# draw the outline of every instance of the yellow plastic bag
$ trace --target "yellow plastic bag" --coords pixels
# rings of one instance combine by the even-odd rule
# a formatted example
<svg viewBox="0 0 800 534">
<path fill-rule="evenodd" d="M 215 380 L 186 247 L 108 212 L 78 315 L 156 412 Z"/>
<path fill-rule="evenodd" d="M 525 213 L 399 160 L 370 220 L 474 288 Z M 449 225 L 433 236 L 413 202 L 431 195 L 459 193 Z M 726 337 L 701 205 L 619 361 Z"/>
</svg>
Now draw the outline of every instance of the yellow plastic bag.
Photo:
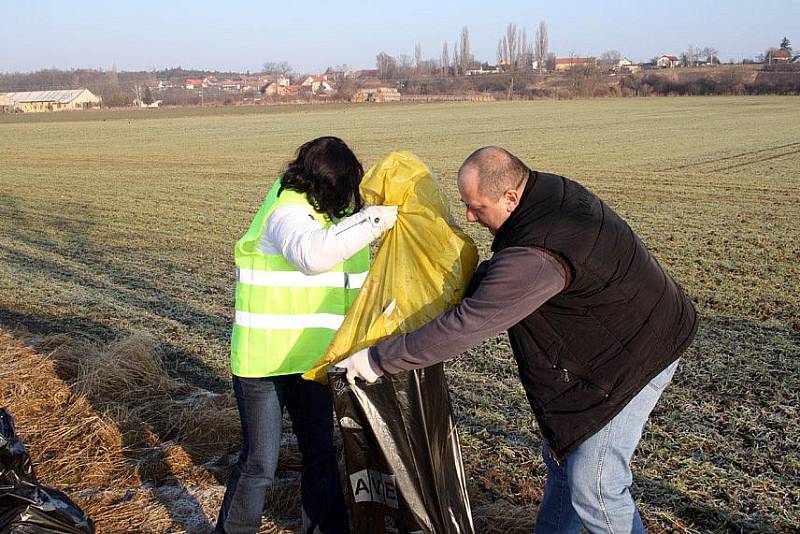
<svg viewBox="0 0 800 534">
<path fill-rule="evenodd" d="M 327 384 L 326 368 L 356 351 L 374 344 L 387 336 L 413 331 L 452 307 L 460 301 L 477 265 L 477 250 L 471 239 L 453 222 L 435 179 L 422 161 L 408 151 L 391 153 L 367 172 L 360 186 L 361 195 L 367 203 L 375 205 L 398 205 L 397 223 L 383 237 L 374 262 L 360 292 L 326 353 L 303 377 Z"/>
</svg>

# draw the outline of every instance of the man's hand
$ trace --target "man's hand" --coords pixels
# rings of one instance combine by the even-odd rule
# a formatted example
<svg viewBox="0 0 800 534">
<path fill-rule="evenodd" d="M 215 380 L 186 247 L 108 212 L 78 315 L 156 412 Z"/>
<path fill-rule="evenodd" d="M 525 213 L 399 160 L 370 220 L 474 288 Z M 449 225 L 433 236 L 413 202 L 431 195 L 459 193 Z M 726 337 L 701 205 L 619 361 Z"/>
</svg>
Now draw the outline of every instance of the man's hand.
<svg viewBox="0 0 800 534">
<path fill-rule="evenodd" d="M 333 365 L 346 370 L 346 378 L 351 385 L 355 385 L 355 379 L 358 378 L 372 384 L 381 376 L 374 372 L 369 362 L 368 347 L 352 354 L 345 359 Z"/>
</svg>

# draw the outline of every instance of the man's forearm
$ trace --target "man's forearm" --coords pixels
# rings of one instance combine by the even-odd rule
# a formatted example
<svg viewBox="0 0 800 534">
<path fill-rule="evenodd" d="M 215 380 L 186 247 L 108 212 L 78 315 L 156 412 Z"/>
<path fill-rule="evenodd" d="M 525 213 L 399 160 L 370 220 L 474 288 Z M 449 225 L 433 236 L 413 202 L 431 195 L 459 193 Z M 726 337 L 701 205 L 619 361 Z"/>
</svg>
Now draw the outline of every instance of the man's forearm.
<svg viewBox="0 0 800 534">
<path fill-rule="evenodd" d="M 507 329 L 532 313 L 540 306 L 564 288 L 566 276 L 563 266 L 547 252 L 540 249 L 525 247 L 514 247 L 501 251 L 492 258 L 488 271 L 473 295 L 465 299 L 454 308 L 414 332 L 385 339 L 369 349 L 370 363 L 376 372 L 381 374 L 426 367 L 452 358 Z"/>
</svg>

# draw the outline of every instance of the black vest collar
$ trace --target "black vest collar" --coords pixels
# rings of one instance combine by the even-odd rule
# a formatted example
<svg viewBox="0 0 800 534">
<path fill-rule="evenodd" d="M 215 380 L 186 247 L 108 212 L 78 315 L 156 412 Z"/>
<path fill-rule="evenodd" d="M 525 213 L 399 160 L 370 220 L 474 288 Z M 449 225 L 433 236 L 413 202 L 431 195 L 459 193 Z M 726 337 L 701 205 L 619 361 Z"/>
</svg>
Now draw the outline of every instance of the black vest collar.
<svg viewBox="0 0 800 534">
<path fill-rule="evenodd" d="M 538 191 L 539 173 L 531 170 L 519 204 L 509 217 L 498 230 L 492 243 L 491 250 L 496 252 L 514 244 L 515 239 L 519 237 L 521 232 L 525 233 L 526 226 L 549 210 L 544 210 L 550 199 L 544 198 L 539 198 Z"/>
</svg>

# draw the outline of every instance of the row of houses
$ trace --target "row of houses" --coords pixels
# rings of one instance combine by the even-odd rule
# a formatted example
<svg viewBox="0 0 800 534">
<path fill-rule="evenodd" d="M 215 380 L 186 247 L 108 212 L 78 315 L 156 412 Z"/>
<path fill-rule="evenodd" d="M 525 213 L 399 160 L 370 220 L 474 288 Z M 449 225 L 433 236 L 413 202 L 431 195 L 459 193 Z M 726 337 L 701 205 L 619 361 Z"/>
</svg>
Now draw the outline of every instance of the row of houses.
<svg viewBox="0 0 800 534">
<path fill-rule="evenodd" d="M 215 76 L 193 79 L 186 79 L 181 85 L 170 81 L 154 80 L 147 85 L 153 90 L 162 90 L 179 88 L 191 91 L 209 90 L 214 91 L 237 93 L 242 93 L 250 91 L 259 91 L 270 96 L 294 96 L 309 92 L 315 95 L 332 94 L 336 92 L 335 85 L 332 75 L 326 75 L 308 76 L 304 79 L 297 79 L 293 84 L 291 79 L 282 75 L 276 76 L 243 76 L 237 80 L 228 79 L 218 80 Z"/>
<path fill-rule="evenodd" d="M 292 84 L 287 78 L 280 77 L 274 81 L 267 84 L 260 90 L 267 96 L 331 96 L 337 92 L 337 85 L 333 75 L 324 74 L 322 75 L 310 75 L 301 80 L 296 80 L 301 83 Z"/>
<path fill-rule="evenodd" d="M 556 58 L 554 62 L 554 71 L 558 72 L 562 72 L 581 67 L 592 67 L 605 66 L 611 71 L 617 72 L 626 71 L 634 72 L 640 68 L 640 67 L 627 58 L 622 58 L 608 62 L 599 61 L 596 57 L 569 57 L 567 58 Z M 510 68 L 510 63 L 502 60 L 498 66 L 485 64 L 481 65 L 476 68 L 466 70 L 464 75 L 471 76 L 477 76 L 489 74 L 498 74 L 502 73 Z M 541 64 L 538 60 L 533 60 L 529 66 L 533 71 L 541 71 L 546 70 L 545 65 Z"/>
<path fill-rule="evenodd" d="M 181 87 L 187 90 L 215 89 L 228 92 L 242 92 L 250 90 L 256 90 L 271 82 L 274 79 L 263 76 L 242 76 L 237 79 L 226 79 L 220 80 L 215 76 L 211 75 L 198 79 L 186 79 L 184 83 L 180 86 L 170 81 L 156 80 L 152 89 L 165 89 Z"/>
<path fill-rule="evenodd" d="M 658 68 L 663 69 L 676 68 L 682 66 L 682 61 L 678 56 L 671 54 L 664 54 L 655 59 L 654 63 L 636 64 L 626 57 L 610 60 L 599 60 L 593 57 L 581 57 L 559 58 L 555 59 L 555 71 L 561 72 L 570 70 L 574 68 L 589 67 L 597 67 L 601 66 L 612 72 L 636 72 L 644 68 Z M 707 64 L 705 61 L 696 61 L 697 65 Z"/>
<path fill-rule="evenodd" d="M 243 76 L 236 80 L 220 80 L 213 76 L 186 80 L 180 84 L 161 80 L 153 80 L 146 85 L 155 93 L 162 90 L 173 89 L 181 89 L 189 91 L 209 91 L 242 93 L 250 91 L 257 91 L 269 97 L 302 98 L 315 97 L 330 97 L 338 92 L 337 80 L 350 79 L 358 80 L 359 88 L 353 98 L 357 101 L 390 101 L 399 100 L 399 94 L 396 88 L 379 82 L 376 78 L 378 71 L 373 69 L 364 69 L 340 72 L 336 72 L 292 78 L 283 75 L 271 76 Z"/>
<path fill-rule="evenodd" d="M 338 90 L 334 75 L 323 74 L 308 76 L 298 84 L 282 83 L 280 79 L 265 86 L 262 91 L 266 96 L 293 97 L 307 97 L 311 96 L 322 97 L 329 97 L 335 94 Z M 351 99 L 355 102 L 388 102 L 400 100 L 400 94 L 395 86 L 389 85 L 373 77 L 360 82 Z"/>
<path fill-rule="evenodd" d="M 775 63 L 787 63 L 800 64 L 800 55 L 793 56 L 790 49 L 770 49 L 764 59 L 764 63 L 774 64 Z M 684 60 L 675 55 L 663 55 L 655 59 L 654 67 L 663 69 L 680 67 L 684 65 Z M 706 66 L 710 64 L 708 59 L 696 59 L 691 61 L 691 66 Z M 718 63 L 715 57 L 712 60 L 713 63 Z"/>
<path fill-rule="evenodd" d="M 101 106 L 101 98 L 86 89 L 68 90 L 38 91 L 0 93 L 0 112 L 38 112 L 88 109 Z M 277 96 L 290 98 L 321 97 L 334 95 L 338 89 L 332 75 L 307 76 L 293 85 L 287 77 L 280 76 L 272 80 L 260 80 L 266 83 L 257 89 L 268 96 Z M 401 100 L 397 88 L 373 78 L 360 82 L 352 97 L 354 102 L 388 102 Z M 162 101 L 153 99 L 148 104 L 141 98 L 137 98 L 133 104 L 140 107 L 157 107 Z M 189 89 L 204 87 L 204 80 L 187 80 L 186 84 L 178 89 Z M 163 83 L 147 84 L 154 89 L 169 89 Z"/>
<path fill-rule="evenodd" d="M 151 89 L 157 90 L 174 88 L 178 87 L 188 90 L 198 91 L 207 89 L 228 92 L 236 92 L 259 91 L 269 96 L 291 96 L 311 94 L 317 96 L 331 95 L 336 92 L 336 79 L 366 79 L 377 76 L 377 71 L 368 69 L 328 73 L 319 75 L 310 75 L 303 78 L 296 78 L 292 79 L 284 75 L 270 76 L 265 75 L 253 76 L 242 76 L 237 80 L 228 79 L 220 80 L 214 76 L 195 79 L 187 79 L 180 85 L 170 81 L 156 80 L 150 84 Z"/>
<path fill-rule="evenodd" d="M 673 54 L 665 54 L 656 58 L 650 63 L 637 64 L 625 57 L 605 60 L 592 57 L 574 57 L 556 58 L 552 67 L 555 72 L 564 72 L 578 68 L 602 68 L 612 73 L 636 72 L 642 69 L 653 68 L 668 69 L 681 67 L 684 63 L 683 59 Z M 765 58 L 766 63 L 800 63 L 800 55 L 792 56 L 788 49 L 772 49 Z M 477 68 L 466 70 L 465 75 L 472 76 L 501 73 L 508 69 L 508 65 L 501 62 L 498 66 L 482 65 Z M 546 70 L 537 60 L 533 60 L 530 66 L 534 70 Z M 692 66 L 704 66 L 710 64 L 708 60 L 692 60 Z"/>
<path fill-rule="evenodd" d="M 147 86 L 152 90 L 179 89 L 195 90 L 204 89 L 217 89 L 227 91 L 242 91 L 250 89 L 256 89 L 269 81 L 267 78 L 258 76 L 241 76 L 237 79 L 226 79 L 220 80 L 215 76 L 212 75 L 196 79 L 187 79 L 182 82 L 167 80 L 155 79 L 147 82 Z"/>
<path fill-rule="evenodd" d="M 570 57 L 566 58 L 555 58 L 554 67 L 555 72 L 564 72 L 576 68 L 593 68 L 600 67 L 604 68 L 610 72 L 636 72 L 641 69 L 640 65 L 634 63 L 629 59 L 624 57 L 606 60 L 599 60 L 594 57 Z"/>
<path fill-rule="evenodd" d="M 612 72 L 636 72 L 644 68 L 652 68 L 667 69 L 676 68 L 682 66 L 684 60 L 673 54 L 665 54 L 655 58 L 653 63 L 636 64 L 626 57 L 610 60 L 599 60 L 593 57 L 581 57 L 559 58 L 555 59 L 555 71 L 560 72 L 582 67 L 603 67 Z M 704 60 L 695 60 L 692 65 L 699 66 L 709 65 L 708 61 Z"/>
<path fill-rule="evenodd" d="M 101 106 L 101 98 L 95 95 L 87 89 L 77 89 L 73 90 L 62 90 L 15 92 L 0 93 L 0 112 L 35 112 L 56 111 L 88 109 Z"/>
</svg>

